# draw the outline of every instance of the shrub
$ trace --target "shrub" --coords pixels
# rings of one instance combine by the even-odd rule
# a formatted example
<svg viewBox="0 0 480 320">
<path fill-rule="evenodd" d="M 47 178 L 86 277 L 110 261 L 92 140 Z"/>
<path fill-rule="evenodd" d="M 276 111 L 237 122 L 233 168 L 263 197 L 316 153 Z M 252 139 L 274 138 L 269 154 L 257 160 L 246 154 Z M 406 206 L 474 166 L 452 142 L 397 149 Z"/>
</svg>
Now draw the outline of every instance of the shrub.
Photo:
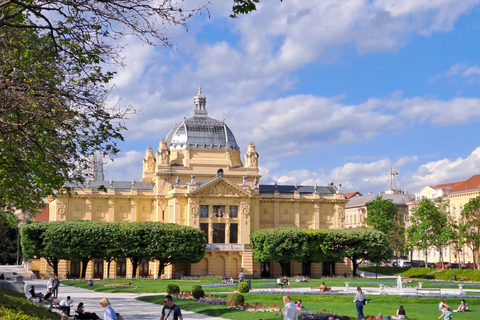
<svg viewBox="0 0 480 320">
<path fill-rule="evenodd" d="M 230 293 L 227 297 L 227 305 L 230 306 L 243 306 L 244 304 L 244 296 L 240 293 Z"/>
<path fill-rule="evenodd" d="M 197 300 L 204 297 L 205 295 L 205 293 L 200 285 L 192 285 L 192 297 Z"/>
<path fill-rule="evenodd" d="M 242 293 L 247 293 L 249 292 L 249 288 L 247 283 L 243 282 L 238 285 L 238 291 Z"/>
<path fill-rule="evenodd" d="M 178 285 L 174 284 L 168 284 L 167 287 L 167 293 L 170 294 L 178 294 L 180 291 L 180 289 Z"/>
<path fill-rule="evenodd" d="M 202 286 L 197 284 L 193 284 L 191 287 L 190 291 L 192 292 L 199 289 L 202 289 Z"/>
</svg>

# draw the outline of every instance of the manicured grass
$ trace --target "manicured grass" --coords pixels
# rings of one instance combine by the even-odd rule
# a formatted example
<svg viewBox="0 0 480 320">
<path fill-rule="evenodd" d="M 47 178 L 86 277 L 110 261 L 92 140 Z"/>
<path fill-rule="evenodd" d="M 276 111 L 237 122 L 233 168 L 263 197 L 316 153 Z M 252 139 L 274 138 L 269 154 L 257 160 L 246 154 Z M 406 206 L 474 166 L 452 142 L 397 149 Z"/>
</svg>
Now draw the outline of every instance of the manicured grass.
<svg viewBox="0 0 480 320">
<path fill-rule="evenodd" d="M 396 311 L 400 305 L 404 306 L 407 312 L 408 319 L 434 319 L 440 315 L 438 308 L 439 298 L 418 298 L 394 296 L 367 296 L 367 299 L 374 301 L 366 305 L 364 309 L 365 315 L 372 315 L 376 316 L 381 312 L 384 317 L 388 315 L 395 315 Z M 291 298 L 295 301 L 302 298 L 302 304 L 308 309 L 319 312 L 341 315 L 345 315 L 351 318 L 356 318 L 356 310 L 353 301 L 353 296 L 336 296 L 291 294 Z M 189 300 L 175 299 L 174 302 L 183 310 L 187 310 L 213 316 L 236 320 L 258 320 L 260 319 L 267 320 L 280 319 L 274 313 L 262 312 L 257 313 L 230 309 L 224 305 L 210 305 Z M 245 296 L 245 303 L 251 304 L 258 303 L 269 305 L 282 305 L 282 295 L 278 294 L 252 294 L 248 293 L 243 295 Z M 464 320 L 477 320 L 480 307 L 480 299 L 471 299 L 466 301 L 474 312 L 466 313 L 455 313 L 453 318 Z M 163 296 L 148 296 L 139 298 L 140 300 L 163 305 Z M 457 298 L 447 299 L 447 302 L 454 308 L 458 307 L 461 299 Z"/>
<path fill-rule="evenodd" d="M 54 320 L 58 320 L 61 318 L 59 314 L 52 312 L 48 309 L 40 306 L 33 302 L 26 299 L 24 294 L 22 293 L 0 289 L 0 319 L 37 320 L 44 320 L 49 319 Z"/>
</svg>

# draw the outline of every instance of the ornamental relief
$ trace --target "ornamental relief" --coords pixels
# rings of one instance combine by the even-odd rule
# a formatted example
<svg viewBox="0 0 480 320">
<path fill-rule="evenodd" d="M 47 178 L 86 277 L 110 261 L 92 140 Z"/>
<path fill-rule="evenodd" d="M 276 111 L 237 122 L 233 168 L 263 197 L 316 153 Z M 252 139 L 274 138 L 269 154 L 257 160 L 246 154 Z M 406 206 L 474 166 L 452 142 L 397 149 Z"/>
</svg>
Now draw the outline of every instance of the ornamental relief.
<svg viewBox="0 0 480 320">
<path fill-rule="evenodd" d="M 63 204 L 59 204 L 57 207 L 57 220 L 64 220 L 65 218 L 65 205 Z"/>
<path fill-rule="evenodd" d="M 207 186 L 195 192 L 195 195 L 204 196 L 228 197 L 232 197 L 249 196 L 249 194 L 242 190 L 238 189 L 231 185 L 222 181 L 221 181 L 214 185 Z"/>
</svg>

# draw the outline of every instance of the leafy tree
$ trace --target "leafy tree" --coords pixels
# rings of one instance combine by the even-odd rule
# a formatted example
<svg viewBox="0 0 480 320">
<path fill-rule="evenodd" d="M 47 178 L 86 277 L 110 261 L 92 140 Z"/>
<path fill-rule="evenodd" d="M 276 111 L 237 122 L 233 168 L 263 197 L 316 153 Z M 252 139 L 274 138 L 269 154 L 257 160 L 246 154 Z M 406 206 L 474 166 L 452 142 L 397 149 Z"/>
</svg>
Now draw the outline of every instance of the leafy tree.
<svg viewBox="0 0 480 320">
<path fill-rule="evenodd" d="M 342 252 L 338 249 L 337 244 L 333 240 L 333 236 L 334 230 L 305 230 L 308 238 L 303 249 L 302 260 L 303 263 L 308 263 L 310 268 L 311 263 L 329 262 L 333 269 L 333 267 L 335 262 L 342 262 L 344 257 Z M 330 274 L 335 274 L 334 270 L 330 270 Z"/>
<path fill-rule="evenodd" d="M 384 199 L 380 196 L 373 201 L 367 205 L 367 217 L 365 220 L 366 224 L 372 226 L 376 230 L 380 231 L 387 235 L 391 233 L 395 223 L 394 221 L 397 214 L 397 207 L 392 200 L 388 199 Z"/>
<path fill-rule="evenodd" d="M 58 227 L 58 223 L 53 222 L 51 223 L 33 223 L 25 225 L 21 228 L 21 244 L 23 253 L 25 258 L 44 258 L 53 269 L 55 275 L 58 275 L 58 264 L 60 260 L 64 255 L 62 251 L 62 242 L 60 238 L 55 236 L 55 231 Z"/>
<path fill-rule="evenodd" d="M 20 221 L 17 216 L 11 213 L 0 214 L 0 237 L 2 240 L 0 243 L 0 264 L 12 264 L 16 263 L 17 252 L 18 244 L 18 225 Z"/>
<path fill-rule="evenodd" d="M 367 225 L 371 226 L 376 230 L 383 232 L 386 236 L 392 248 L 393 248 L 397 255 L 400 255 L 403 250 L 405 241 L 405 228 L 403 223 L 398 215 L 398 209 L 391 199 L 383 199 L 380 195 L 376 199 L 367 205 L 367 216 L 366 221 Z"/>
<path fill-rule="evenodd" d="M 170 45 L 165 28 L 170 25 L 183 24 L 200 7 L 189 11 L 181 4 L 169 0 L 157 3 L 140 0 L 75 1 L 0 1 L 0 176 L 2 180 L 0 187 L 0 207 L 28 209 L 40 203 L 45 197 L 53 194 L 66 184 L 82 182 L 84 178 L 83 171 L 90 163 L 90 155 L 98 150 L 109 156 L 118 153 L 117 142 L 122 139 L 123 121 L 132 110 L 106 106 L 112 73 L 101 68 L 107 63 L 122 65 L 121 49 L 117 42 L 125 35 L 135 36 L 147 43 L 158 45 Z"/>
<path fill-rule="evenodd" d="M 160 277 L 165 267 L 170 264 L 183 263 L 197 263 L 205 256 L 205 237 L 202 231 L 190 227 L 173 224 L 166 224 L 152 223 L 151 234 L 151 245 L 148 247 L 150 255 L 153 260 L 159 261 L 158 277 Z"/>
<path fill-rule="evenodd" d="M 479 258 L 480 238 L 480 196 L 475 197 L 477 198 L 470 199 L 468 203 L 465 205 L 461 215 L 464 222 L 459 225 L 461 243 L 470 247 L 473 253 L 474 264 L 477 269 L 478 265 Z"/>
<path fill-rule="evenodd" d="M 356 271 L 358 267 L 357 261 L 361 259 L 369 260 L 373 262 L 378 262 L 391 258 L 391 248 L 384 233 L 380 231 L 362 228 L 358 228 L 356 229 L 332 230 L 332 242 L 336 244 L 337 250 L 342 253 L 343 256 L 351 260 L 353 268 L 353 276 L 356 276 Z"/>
<path fill-rule="evenodd" d="M 262 262 L 275 261 L 279 263 L 282 269 L 282 275 L 288 276 L 287 268 L 291 261 L 302 261 L 303 257 L 303 249 L 308 239 L 307 235 L 303 230 L 296 228 L 271 228 L 257 231 L 251 234 L 250 237 L 251 245 L 253 250 L 254 260 L 257 262 Z"/>
<path fill-rule="evenodd" d="M 439 252 L 440 262 L 442 262 L 442 269 L 443 267 L 443 247 L 450 244 L 454 236 L 451 220 L 448 213 L 448 203 L 440 197 L 432 201 L 426 198 L 424 198 L 414 206 L 410 219 L 411 225 L 407 229 L 408 238 L 407 243 L 407 248 L 416 248 L 420 250 L 425 250 L 425 256 L 428 256 L 427 252 L 429 247 L 433 247 Z M 427 260 L 425 265 L 427 266 Z"/>
</svg>

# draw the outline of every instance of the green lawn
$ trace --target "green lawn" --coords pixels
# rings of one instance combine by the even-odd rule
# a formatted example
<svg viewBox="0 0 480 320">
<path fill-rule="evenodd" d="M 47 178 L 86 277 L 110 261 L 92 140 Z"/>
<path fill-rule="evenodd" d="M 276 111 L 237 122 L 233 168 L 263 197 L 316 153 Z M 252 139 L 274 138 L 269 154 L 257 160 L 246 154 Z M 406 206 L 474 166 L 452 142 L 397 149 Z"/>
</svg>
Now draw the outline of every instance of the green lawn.
<svg viewBox="0 0 480 320">
<path fill-rule="evenodd" d="M 125 280 L 104 280 L 95 283 L 94 287 L 88 287 L 86 282 L 80 281 L 62 281 L 63 284 L 68 284 L 103 292 L 165 293 L 168 284 L 173 283 L 179 285 L 181 291 L 190 291 L 191 284 L 217 284 L 221 281 L 217 279 L 199 280 L 157 280 L 143 279 L 135 280 L 127 279 Z M 403 304 L 410 318 L 417 319 L 428 317 L 434 319 L 440 315 L 438 307 L 439 298 L 384 296 L 367 295 L 367 299 L 374 302 L 365 306 L 365 314 L 377 316 L 380 312 L 384 315 L 394 315 L 399 305 Z M 293 300 L 302 299 L 305 307 L 314 311 L 344 315 L 355 318 L 356 312 L 352 296 L 334 295 L 336 296 L 324 295 L 291 294 Z M 237 320 L 256 319 L 280 319 L 273 313 L 255 313 L 230 309 L 224 306 L 204 304 L 190 300 L 175 299 L 175 303 L 183 309 L 214 316 Z M 379 282 L 391 286 L 396 286 L 396 279 L 337 278 L 312 279 L 305 283 L 298 283 L 292 282 L 292 287 L 304 287 L 319 286 L 323 280 L 329 286 L 345 286 L 345 282 L 349 282 L 351 287 L 378 287 Z M 246 293 L 244 302 L 252 304 L 282 305 L 282 294 L 264 294 Z M 476 320 L 480 311 L 480 298 L 466 299 L 473 312 L 467 313 L 455 313 L 455 319 L 470 320 Z M 415 280 L 407 286 L 416 286 L 421 281 L 424 288 L 456 288 L 456 286 L 446 286 L 453 281 Z M 207 295 L 226 297 L 226 293 L 236 291 L 236 286 L 210 288 L 204 286 L 203 288 Z M 275 288 L 274 279 L 256 279 L 252 281 L 252 288 Z M 142 300 L 163 305 L 163 295 L 139 298 Z M 447 302 L 456 309 L 460 302 L 460 298 L 447 298 Z M 111 285 L 128 285 L 132 280 L 134 288 L 116 288 Z M 469 286 L 465 288 L 480 288 L 480 284 L 476 286 Z M 434 284 L 444 283 L 446 285 L 440 286 Z"/>
<path fill-rule="evenodd" d="M 367 299 L 374 301 L 366 305 L 364 309 L 365 315 L 377 315 L 381 312 L 384 317 L 388 315 L 394 315 L 400 304 L 404 306 L 410 319 L 434 319 L 440 315 L 438 308 L 439 298 L 416 298 L 393 296 L 367 296 Z M 353 301 L 353 296 L 332 296 L 291 294 L 292 300 L 302 299 L 304 307 L 319 312 L 350 316 L 352 318 L 356 318 L 356 310 Z M 255 313 L 230 309 L 223 305 L 210 305 L 188 300 L 175 299 L 175 303 L 183 310 L 188 310 L 208 315 L 237 320 L 259 320 L 280 319 L 275 313 L 261 312 Z M 272 305 L 282 305 L 282 295 L 276 294 L 249 294 L 244 294 L 246 303 L 252 304 L 257 303 Z M 480 308 L 480 299 L 471 299 L 467 301 L 473 312 L 465 313 L 455 313 L 453 318 L 464 320 L 477 320 Z M 163 296 L 149 296 L 138 298 L 141 300 L 163 305 Z M 447 303 L 456 308 L 459 304 L 461 299 L 457 298 L 447 299 Z"/>
<path fill-rule="evenodd" d="M 0 289 L 0 319 L 36 320 L 58 320 L 61 318 L 59 314 L 52 312 L 48 309 L 40 306 L 33 302 L 26 299 L 24 294 L 22 293 Z"/>
</svg>

